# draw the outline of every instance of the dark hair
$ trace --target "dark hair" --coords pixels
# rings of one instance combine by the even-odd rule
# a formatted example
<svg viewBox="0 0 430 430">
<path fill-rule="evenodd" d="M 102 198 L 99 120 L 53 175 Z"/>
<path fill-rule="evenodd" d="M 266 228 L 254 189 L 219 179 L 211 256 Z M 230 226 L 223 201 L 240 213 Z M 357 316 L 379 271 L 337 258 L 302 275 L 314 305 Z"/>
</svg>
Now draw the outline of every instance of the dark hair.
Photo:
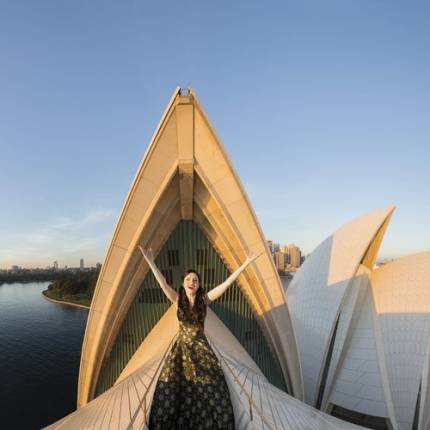
<svg viewBox="0 0 430 430">
<path fill-rule="evenodd" d="M 203 324 L 206 314 L 205 294 L 201 285 L 199 287 L 197 291 L 194 305 L 191 311 L 189 305 L 190 304 L 183 285 L 179 288 L 178 307 L 178 315 L 180 319 L 190 319 L 188 318 L 196 319 Z M 196 270 L 192 269 L 187 269 L 184 273 L 182 277 L 182 281 L 184 281 L 185 277 L 191 273 L 195 273 L 198 279 L 200 284 L 200 275 Z"/>
<path fill-rule="evenodd" d="M 196 275 L 199 281 L 199 285 L 201 281 L 201 279 L 199 274 L 196 270 L 192 269 L 189 269 L 185 271 L 182 276 L 182 282 L 184 281 L 185 277 L 189 275 L 191 273 L 197 274 Z"/>
</svg>

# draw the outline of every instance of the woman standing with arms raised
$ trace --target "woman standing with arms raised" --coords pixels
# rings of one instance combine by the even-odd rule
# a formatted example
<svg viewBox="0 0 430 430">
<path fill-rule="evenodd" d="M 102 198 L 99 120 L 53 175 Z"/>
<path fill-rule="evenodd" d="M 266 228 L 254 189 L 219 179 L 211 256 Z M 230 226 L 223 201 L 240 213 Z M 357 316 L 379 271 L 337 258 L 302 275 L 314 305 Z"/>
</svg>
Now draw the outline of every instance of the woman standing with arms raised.
<svg viewBox="0 0 430 430">
<path fill-rule="evenodd" d="M 204 325 L 207 305 L 221 296 L 249 264 L 260 255 L 249 255 L 241 266 L 222 283 L 205 294 L 200 285 L 200 278 L 197 272 L 191 269 L 184 273 L 182 285 L 177 292 L 169 285 L 155 263 L 152 251 L 139 247 L 154 276 L 168 299 L 177 306 L 177 315 L 179 322 L 179 333 L 178 338 L 165 360 L 155 391 L 150 414 L 149 426 L 150 430 L 181 429 L 234 429 L 234 417 L 228 389 L 219 361 L 210 346 L 204 334 Z"/>
</svg>

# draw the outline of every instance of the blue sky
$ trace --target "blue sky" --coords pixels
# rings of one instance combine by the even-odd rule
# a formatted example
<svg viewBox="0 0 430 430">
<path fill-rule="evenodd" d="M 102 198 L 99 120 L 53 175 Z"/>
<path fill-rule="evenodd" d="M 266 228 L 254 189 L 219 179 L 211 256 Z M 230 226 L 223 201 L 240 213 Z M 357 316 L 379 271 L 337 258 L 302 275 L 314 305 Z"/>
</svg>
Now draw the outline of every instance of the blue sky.
<svg viewBox="0 0 430 430">
<path fill-rule="evenodd" d="M 153 132 L 176 85 L 192 85 L 223 142 L 251 200 L 266 236 L 282 243 L 297 243 L 306 254 L 342 224 L 368 211 L 390 205 L 398 206 L 379 253 L 381 257 L 392 258 L 430 249 L 430 146 L 430 3 L 376 0 L 332 1 L 162 1 L 0 1 L 0 191 L 2 199 L 0 214 L 0 269 L 16 264 L 26 266 L 47 266 L 57 259 L 60 265 L 77 265 L 81 256 L 90 265 L 102 260 L 127 192 Z"/>
</svg>

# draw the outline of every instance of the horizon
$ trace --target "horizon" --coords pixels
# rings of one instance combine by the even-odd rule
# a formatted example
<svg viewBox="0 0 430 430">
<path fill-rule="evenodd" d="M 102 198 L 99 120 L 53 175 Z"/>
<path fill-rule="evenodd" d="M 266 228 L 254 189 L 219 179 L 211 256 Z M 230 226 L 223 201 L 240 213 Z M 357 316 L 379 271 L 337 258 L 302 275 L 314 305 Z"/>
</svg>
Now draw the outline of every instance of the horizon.
<svg viewBox="0 0 430 430">
<path fill-rule="evenodd" d="M 88 266 L 102 262 L 130 185 L 174 88 L 192 85 L 239 175 L 266 239 L 282 244 L 297 243 L 305 256 L 341 226 L 370 211 L 395 204 L 396 208 L 378 255 L 378 260 L 391 259 L 430 250 L 429 141 L 430 57 L 428 53 L 430 5 L 363 1 L 353 5 L 338 1 L 303 4 L 274 1 L 266 8 L 257 2 L 180 3 L 119 5 L 102 2 L 62 4 L 49 0 L 42 5 L 10 3 L 4 5 L 0 19 L 0 86 L 3 96 L 0 102 L 0 190 L 4 202 L 0 216 L 0 268 L 48 266 L 56 259 L 61 267 L 83 258 Z"/>
</svg>

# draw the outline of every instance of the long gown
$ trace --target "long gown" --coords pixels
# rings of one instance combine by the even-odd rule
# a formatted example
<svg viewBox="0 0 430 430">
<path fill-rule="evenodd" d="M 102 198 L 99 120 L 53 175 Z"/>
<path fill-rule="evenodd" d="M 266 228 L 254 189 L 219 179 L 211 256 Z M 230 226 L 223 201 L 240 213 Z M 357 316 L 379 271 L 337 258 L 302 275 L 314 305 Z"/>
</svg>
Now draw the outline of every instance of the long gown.
<svg viewBox="0 0 430 430">
<path fill-rule="evenodd" d="M 156 387 L 150 413 L 149 428 L 153 430 L 164 430 L 175 429 L 188 430 L 213 429 L 234 430 L 234 417 L 228 388 L 219 361 L 210 346 L 204 333 L 204 317 L 199 319 L 188 312 L 188 317 L 180 308 L 178 303 L 179 336 L 166 358 Z"/>
</svg>

